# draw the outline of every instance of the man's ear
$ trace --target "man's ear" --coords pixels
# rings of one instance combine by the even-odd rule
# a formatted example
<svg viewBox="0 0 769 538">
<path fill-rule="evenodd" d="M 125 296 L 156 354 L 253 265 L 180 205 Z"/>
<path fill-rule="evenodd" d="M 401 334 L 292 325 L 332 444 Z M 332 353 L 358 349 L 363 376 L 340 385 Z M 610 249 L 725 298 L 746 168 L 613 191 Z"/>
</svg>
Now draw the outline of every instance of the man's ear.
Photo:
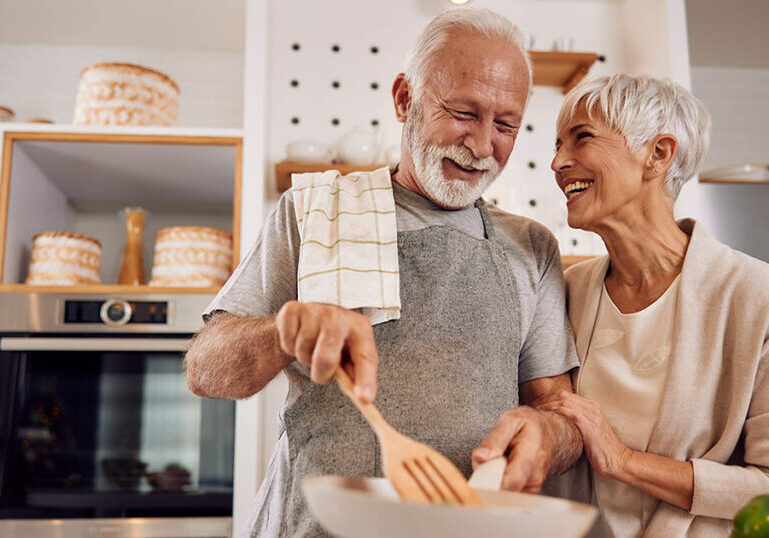
<svg viewBox="0 0 769 538">
<path fill-rule="evenodd" d="M 671 134 L 660 134 L 650 143 L 650 153 L 646 164 L 645 179 L 652 179 L 661 176 L 664 178 L 670 168 L 677 153 L 678 146 L 678 142 L 675 136 Z"/>
<path fill-rule="evenodd" d="M 406 121 L 412 101 L 412 88 L 404 73 L 399 73 L 396 77 L 392 87 L 392 94 L 396 117 L 397 121 L 403 123 Z"/>
</svg>

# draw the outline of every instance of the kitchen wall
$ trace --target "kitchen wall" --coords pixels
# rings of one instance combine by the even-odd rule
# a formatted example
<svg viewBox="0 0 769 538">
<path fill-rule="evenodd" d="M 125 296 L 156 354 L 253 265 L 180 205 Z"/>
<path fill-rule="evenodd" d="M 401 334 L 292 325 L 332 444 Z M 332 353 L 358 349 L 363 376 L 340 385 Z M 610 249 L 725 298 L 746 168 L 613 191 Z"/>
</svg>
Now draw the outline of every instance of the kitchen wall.
<svg viewBox="0 0 769 538">
<path fill-rule="evenodd" d="M 178 125 L 196 127 L 241 127 L 243 119 L 243 53 L 235 51 L 212 51 L 155 49 L 119 46 L 0 43 L 0 105 L 11 107 L 16 113 L 15 121 L 23 121 L 35 117 L 44 117 L 59 123 L 72 123 L 79 76 L 81 69 L 95 63 L 112 61 L 135 63 L 155 68 L 171 76 L 181 88 Z"/>
<path fill-rule="evenodd" d="M 769 162 L 769 56 L 769 35 L 763 30 L 764 22 L 769 16 L 769 4 L 764 0 L 742 0 L 727 11 L 720 0 L 687 0 L 687 13 L 692 70 L 692 91 L 707 107 L 713 119 L 710 151 L 704 162 L 703 170 L 726 165 L 751 162 Z M 769 184 L 709 184 L 693 181 L 684 187 L 677 209 L 678 215 L 695 217 L 718 239 L 753 256 L 769 262 L 769 240 L 766 233 L 769 228 Z"/>
<path fill-rule="evenodd" d="M 406 52 L 421 29 L 436 15 L 451 6 L 448 1 L 426 0 L 396 0 L 384 3 L 335 0 L 320 2 L 287 0 L 270 3 L 269 80 L 268 158 L 273 161 L 284 159 L 286 143 L 296 140 L 315 140 L 333 144 L 345 133 L 353 129 L 378 129 L 383 148 L 400 142 L 401 125 L 394 120 L 390 90 L 395 75 L 401 70 Z M 563 95 L 557 88 L 535 87 L 522 131 L 508 167 L 485 195 L 504 209 L 529 216 L 543 222 L 559 236 L 563 253 L 589 254 L 603 251 L 593 234 L 565 228 L 565 205 L 549 168 L 555 136 L 554 123 Z M 474 6 L 487 7 L 507 16 L 535 38 L 534 48 L 549 50 L 557 37 L 572 37 L 577 51 L 595 51 L 605 56 L 607 62 L 596 64 L 591 72 L 599 74 L 622 68 L 625 53 L 619 23 L 623 14 L 618 3 L 606 1 L 585 2 L 528 0 L 473 1 Z"/>
</svg>

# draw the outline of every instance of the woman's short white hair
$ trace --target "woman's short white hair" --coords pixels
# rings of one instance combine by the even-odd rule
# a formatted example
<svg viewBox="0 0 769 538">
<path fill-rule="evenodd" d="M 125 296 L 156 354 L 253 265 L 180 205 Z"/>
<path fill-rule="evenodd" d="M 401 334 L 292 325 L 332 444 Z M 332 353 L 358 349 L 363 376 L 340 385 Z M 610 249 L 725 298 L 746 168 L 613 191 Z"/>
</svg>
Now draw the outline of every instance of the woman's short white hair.
<svg viewBox="0 0 769 538">
<path fill-rule="evenodd" d="M 500 38 L 517 47 L 523 55 L 527 67 L 530 93 L 533 80 L 531 61 L 528 53 L 523 46 L 524 35 L 517 26 L 505 17 L 490 10 L 477 8 L 459 8 L 449 10 L 434 18 L 422 32 L 406 57 L 404 72 L 417 98 L 421 93 L 425 80 L 431 69 L 434 59 L 455 31 L 476 33 L 488 38 Z"/>
<path fill-rule="evenodd" d="M 571 122 L 579 106 L 584 104 L 588 115 L 592 120 L 596 114 L 611 127 L 624 136 L 630 148 L 635 151 L 661 134 L 672 134 L 678 141 L 677 153 L 665 179 L 665 187 L 670 197 L 675 200 L 684 184 L 696 174 L 709 148 L 711 119 L 704 105 L 685 88 L 667 79 L 659 79 L 644 75 L 634 75 L 620 73 L 609 76 L 585 79 L 568 93 L 560 111 L 557 123 L 558 131 Z"/>
</svg>

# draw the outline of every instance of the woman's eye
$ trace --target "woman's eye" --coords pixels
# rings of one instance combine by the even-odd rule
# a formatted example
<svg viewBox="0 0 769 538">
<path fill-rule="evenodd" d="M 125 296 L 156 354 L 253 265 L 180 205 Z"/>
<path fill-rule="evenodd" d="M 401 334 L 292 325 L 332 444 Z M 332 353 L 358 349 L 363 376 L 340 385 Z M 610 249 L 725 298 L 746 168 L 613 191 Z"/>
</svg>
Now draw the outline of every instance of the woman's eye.
<svg viewBox="0 0 769 538">
<path fill-rule="evenodd" d="M 586 138 L 592 137 L 592 135 L 590 133 L 586 132 L 580 132 L 576 135 L 576 139 L 579 140 Z"/>
</svg>

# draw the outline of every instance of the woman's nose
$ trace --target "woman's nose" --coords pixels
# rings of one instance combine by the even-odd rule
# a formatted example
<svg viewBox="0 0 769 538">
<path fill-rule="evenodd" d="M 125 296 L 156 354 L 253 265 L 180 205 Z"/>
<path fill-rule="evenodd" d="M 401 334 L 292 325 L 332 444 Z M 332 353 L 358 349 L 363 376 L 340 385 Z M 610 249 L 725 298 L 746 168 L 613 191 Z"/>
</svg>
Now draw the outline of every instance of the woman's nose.
<svg viewBox="0 0 769 538">
<path fill-rule="evenodd" d="M 556 172 L 558 172 L 569 168 L 572 164 L 572 159 L 568 152 L 564 146 L 560 146 L 556 151 L 555 155 L 551 163 L 551 169 Z"/>
</svg>

